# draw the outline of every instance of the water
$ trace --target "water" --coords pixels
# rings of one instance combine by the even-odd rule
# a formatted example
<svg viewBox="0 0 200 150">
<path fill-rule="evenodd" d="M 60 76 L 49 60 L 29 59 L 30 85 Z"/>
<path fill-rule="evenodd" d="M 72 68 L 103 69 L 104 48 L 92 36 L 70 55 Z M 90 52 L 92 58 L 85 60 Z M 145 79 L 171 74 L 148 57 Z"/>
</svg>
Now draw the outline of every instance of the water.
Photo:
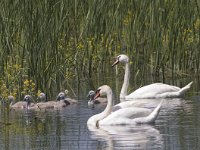
<svg viewBox="0 0 200 150">
<path fill-rule="evenodd" d="M 198 93 L 193 93 L 190 91 L 187 97 L 183 99 L 169 99 L 163 103 L 163 107 L 157 120 L 154 125 L 121 126 L 115 127 L 106 127 L 102 129 L 88 129 L 86 123 L 88 118 L 94 114 L 101 112 L 106 107 L 103 105 L 98 105 L 94 108 L 88 108 L 86 99 L 85 98 L 86 93 L 82 94 L 82 98 L 79 100 L 79 104 L 66 107 L 66 108 L 54 110 L 52 109 L 44 111 L 27 111 L 7 110 L 3 108 L 0 109 L 0 149 L 4 150 L 23 149 L 30 149 L 35 150 L 42 149 L 47 150 L 64 149 L 77 150 L 112 149 L 118 150 L 141 149 L 160 149 L 193 150 L 200 149 L 200 98 Z"/>
</svg>

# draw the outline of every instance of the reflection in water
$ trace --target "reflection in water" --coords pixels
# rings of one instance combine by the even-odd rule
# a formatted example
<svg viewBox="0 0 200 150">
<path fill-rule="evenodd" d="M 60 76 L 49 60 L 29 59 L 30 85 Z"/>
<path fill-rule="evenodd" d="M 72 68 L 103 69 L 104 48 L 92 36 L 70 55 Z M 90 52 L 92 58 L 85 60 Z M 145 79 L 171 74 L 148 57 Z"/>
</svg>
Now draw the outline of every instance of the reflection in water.
<svg viewBox="0 0 200 150">
<path fill-rule="evenodd" d="M 88 150 L 101 149 L 157 149 L 183 149 L 186 147 L 189 149 L 200 149 L 199 134 L 200 136 L 200 123 L 199 119 L 200 113 L 200 98 L 195 98 L 195 100 L 191 99 L 166 99 L 163 104 L 159 115 L 154 125 L 123 126 L 111 127 L 104 127 L 100 129 L 88 129 L 86 122 L 89 117 L 102 111 L 106 107 L 103 105 L 98 105 L 93 108 L 88 108 L 87 100 L 80 100 L 78 105 L 72 106 L 57 110 L 31 111 L 26 111 L 8 110 L 4 108 L 0 108 L 0 143 L 1 149 L 47 149 L 51 150 L 58 149 Z M 146 107 L 152 108 L 156 106 L 158 101 L 146 101 Z"/>
<path fill-rule="evenodd" d="M 93 139 L 97 139 L 101 138 L 101 139 L 106 141 L 107 143 L 107 149 L 111 150 L 114 149 L 137 149 L 135 148 L 144 149 L 155 149 L 153 148 L 159 149 L 163 148 L 163 141 L 162 136 L 157 129 L 156 130 L 153 126 L 147 125 L 143 125 L 139 126 L 104 126 L 98 129 L 97 128 L 93 128 L 90 126 L 88 126 L 88 128 L 91 132 L 91 136 Z"/>
</svg>

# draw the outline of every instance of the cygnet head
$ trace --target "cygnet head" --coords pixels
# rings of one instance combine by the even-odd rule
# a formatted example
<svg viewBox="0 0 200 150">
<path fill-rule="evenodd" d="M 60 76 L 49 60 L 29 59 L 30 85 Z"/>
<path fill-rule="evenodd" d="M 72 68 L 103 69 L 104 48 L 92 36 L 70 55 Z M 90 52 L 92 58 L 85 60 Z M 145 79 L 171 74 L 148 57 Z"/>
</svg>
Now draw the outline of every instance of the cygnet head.
<svg viewBox="0 0 200 150">
<path fill-rule="evenodd" d="M 8 97 L 8 104 L 12 105 L 13 104 L 15 99 L 14 100 L 14 96 L 10 95 Z"/>
<path fill-rule="evenodd" d="M 40 99 L 42 101 L 47 101 L 45 93 L 40 93 L 38 97 L 38 99 Z"/>
<path fill-rule="evenodd" d="M 66 99 L 65 98 L 65 93 L 64 92 L 60 92 L 57 97 L 57 99 L 58 101 Z"/>
<path fill-rule="evenodd" d="M 112 67 L 118 64 L 119 63 L 125 63 L 125 64 L 129 62 L 129 59 L 127 55 L 122 54 L 117 56 L 115 61 L 112 66 Z"/>
<path fill-rule="evenodd" d="M 92 90 L 91 89 L 88 93 L 87 97 L 91 99 L 92 98 L 94 97 L 95 93 L 96 92 Z"/>
<path fill-rule="evenodd" d="M 88 105 L 89 107 L 93 107 L 94 105 L 94 101 L 95 91 L 91 90 L 88 92 L 87 98 L 88 97 L 89 98 Z"/>
<path fill-rule="evenodd" d="M 33 99 L 31 95 L 25 95 L 24 97 L 24 101 L 28 102 L 27 103 L 27 105 L 30 105 L 32 100 L 33 100 Z"/>
<path fill-rule="evenodd" d="M 11 102 L 15 101 L 14 100 L 14 96 L 10 95 L 8 97 L 8 101 Z"/>
</svg>

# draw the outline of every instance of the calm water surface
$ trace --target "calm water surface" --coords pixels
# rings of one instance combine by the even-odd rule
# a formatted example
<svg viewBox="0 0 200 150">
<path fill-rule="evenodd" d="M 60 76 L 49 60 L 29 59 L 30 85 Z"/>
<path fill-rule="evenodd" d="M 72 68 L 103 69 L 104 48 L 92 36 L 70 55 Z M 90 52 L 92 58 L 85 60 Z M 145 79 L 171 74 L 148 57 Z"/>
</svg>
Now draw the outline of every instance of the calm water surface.
<svg viewBox="0 0 200 150">
<path fill-rule="evenodd" d="M 44 111 L 27 111 L 7 110 L 3 108 L 0 109 L 0 149 L 4 150 L 23 149 L 31 149 L 35 150 L 42 149 L 52 150 L 59 149 L 97 150 L 106 149 L 126 150 L 133 149 L 166 149 L 195 150 L 200 149 L 200 98 L 198 93 L 191 93 L 185 99 L 171 99 L 165 100 L 162 109 L 158 118 L 153 125 L 122 126 L 112 127 L 105 127 L 102 129 L 88 129 L 86 123 L 88 118 L 94 114 L 101 112 L 106 107 L 103 105 L 98 105 L 94 108 L 88 108 L 86 99 L 84 98 L 86 94 L 85 92 L 77 105 L 73 105 L 62 109 L 54 110 L 52 109 Z"/>
</svg>

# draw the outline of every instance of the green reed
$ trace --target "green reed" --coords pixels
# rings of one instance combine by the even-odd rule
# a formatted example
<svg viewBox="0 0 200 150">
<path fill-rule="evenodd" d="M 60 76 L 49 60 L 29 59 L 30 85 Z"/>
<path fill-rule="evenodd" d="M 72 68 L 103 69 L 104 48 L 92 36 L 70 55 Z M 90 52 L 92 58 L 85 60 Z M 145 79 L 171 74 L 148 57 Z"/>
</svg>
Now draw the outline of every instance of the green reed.
<svg viewBox="0 0 200 150">
<path fill-rule="evenodd" d="M 180 76 L 187 76 L 192 72 L 198 74 L 200 66 L 199 36 L 200 38 L 200 5 L 199 1 L 171 0 L 154 1 L 150 0 L 143 1 L 137 0 L 115 0 L 111 1 L 103 0 L 50 0 L 31 0 L 27 1 L 15 0 L 2 0 L 0 3 L 0 62 L 1 86 L 7 89 L 7 92 L 3 94 L 4 88 L 1 89 L 1 96 L 4 98 L 14 91 L 18 91 L 16 97 L 20 98 L 24 94 L 19 91 L 29 93 L 31 92 L 23 89 L 25 81 L 31 81 L 36 85 L 31 93 L 36 93 L 40 90 L 45 92 L 49 95 L 54 92 L 66 88 L 73 90 L 74 79 L 79 86 L 81 79 L 86 78 L 89 82 L 94 76 L 98 76 L 100 73 L 106 74 L 110 72 L 110 65 L 113 57 L 121 53 L 128 54 L 131 59 L 132 69 L 143 77 L 152 74 L 156 76 L 162 75 L 162 77 L 169 76 L 173 77 Z M 15 73 L 8 72 L 9 68 L 14 68 L 19 66 Z"/>
</svg>

